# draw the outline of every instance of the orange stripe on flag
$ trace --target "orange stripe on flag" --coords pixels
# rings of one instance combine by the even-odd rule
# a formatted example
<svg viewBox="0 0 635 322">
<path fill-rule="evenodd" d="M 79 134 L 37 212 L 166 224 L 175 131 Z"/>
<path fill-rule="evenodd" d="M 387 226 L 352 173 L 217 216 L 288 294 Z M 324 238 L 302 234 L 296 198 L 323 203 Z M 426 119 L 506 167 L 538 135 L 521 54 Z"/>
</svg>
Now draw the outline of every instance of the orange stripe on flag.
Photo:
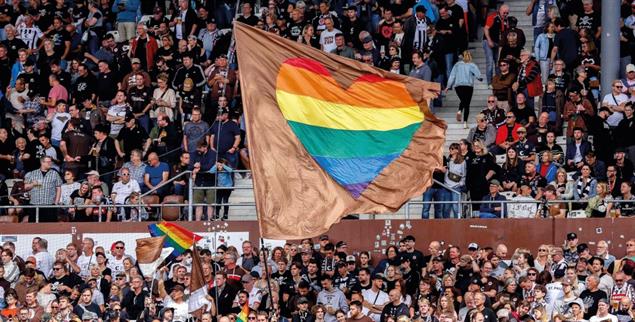
<svg viewBox="0 0 635 322">
<path fill-rule="evenodd" d="M 347 89 L 343 89 L 332 77 L 318 74 L 303 68 L 299 68 L 286 64 L 282 64 L 280 70 L 277 81 L 277 89 L 292 94 L 307 96 L 329 102 L 354 106 L 358 107 L 379 108 L 396 108 L 416 106 L 418 104 L 411 97 L 403 84 L 390 80 L 384 80 L 381 85 L 383 91 L 377 91 L 377 80 L 371 77 L 361 78 Z"/>
</svg>

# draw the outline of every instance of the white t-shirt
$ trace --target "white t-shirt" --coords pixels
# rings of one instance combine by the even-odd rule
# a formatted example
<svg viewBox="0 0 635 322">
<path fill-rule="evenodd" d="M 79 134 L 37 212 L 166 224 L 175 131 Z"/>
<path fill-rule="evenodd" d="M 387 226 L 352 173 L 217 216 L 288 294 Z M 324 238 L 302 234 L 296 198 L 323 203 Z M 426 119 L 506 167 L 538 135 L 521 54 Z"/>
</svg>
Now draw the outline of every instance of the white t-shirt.
<svg viewBox="0 0 635 322">
<path fill-rule="evenodd" d="M 618 322 L 618 318 L 614 315 L 610 314 L 605 315 L 607 316 L 602 317 L 596 316 L 598 315 L 592 316 L 589 320 L 589 322 L 598 322 L 602 321 L 609 320 L 612 322 Z"/>
<path fill-rule="evenodd" d="M 126 257 L 122 255 L 122 258 L 118 260 L 113 256 L 109 256 L 108 259 L 107 267 L 111 269 L 111 273 L 113 277 L 117 276 L 117 274 L 124 272 L 123 262 Z"/>
<path fill-rule="evenodd" d="M 164 307 L 170 308 L 174 308 L 174 313 L 173 322 L 183 322 L 190 318 L 188 303 L 187 301 L 180 303 L 176 303 L 168 294 L 164 299 Z"/>
<path fill-rule="evenodd" d="M 10 94 L 9 96 L 9 100 L 11 104 L 16 110 L 20 110 L 24 109 L 24 103 L 19 101 L 18 98 L 21 97 L 25 100 L 23 101 L 28 101 L 29 99 L 28 94 L 28 90 L 25 89 L 24 91 L 20 92 L 14 89 L 12 89 Z"/>
<path fill-rule="evenodd" d="M 611 93 L 605 95 L 602 102 L 602 105 L 617 106 L 624 102 L 628 102 L 629 99 L 627 95 L 623 94 L 614 95 Z M 613 127 L 617 126 L 624 116 L 622 112 L 613 112 L 607 119 L 608 124 Z"/>
<path fill-rule="evenodd" d="M 65 112 L 63 113 L 56 112 L 53 117 L 51 123 L 52 130 L 51 131 L 51 139 L 54 140 L 61 141 L 62 137 L 62 131 L 66 123 L 71 119 L 71 115 L 70 114 Z"/>
<path fill-rule="evenodd" d="M 563 287 L 561 283 L 562 282 L 553 282 L 551 283 L 550 283 L 545 286 L 547 291 L 546 294 L 545 299 L 551 306 L 555 306 L 555 305 L 557 301 L 561 301 L 564 297 Z"/>
<path fill-rule="evenodd" d="M 372 289 L 362 290 L 362 294 L 365 300 L 374 305 L 383 305 L 389 302 L 390 300 L 387 293 L 384 292 L 379 289 L 379 293 L 375 293 Z M 376 322 L 380 322 L 381 318 L 381 314 L 367 313 L 366 315 L 372 319 Z"/>
<path fill-rule="evenodd" d="M 327 29 L 323 30 L 320 36 L 320 43 L 322 46 L 324 51 L 328 53 L 329 53 L 338 47 L 336 45 L 335 42 L 335 35 L 342 32 L 337 29 L 333 29 L 332 31 L 328 31 Z"/>
<path fill-rule="evenodd" d="M 127 197 L 133 192 L 140 192 L 140 188 L 138 183 L 135 179 L 130 179 L 129 183 L 123 183 L 121 180 L 113 185 L 112 192 L 116 194 L 115 199 L 112 201 L 116 204 L 124 204 Z"/>
<path fill-rule="evenodd" d="M 82 255 L 78 257 L 77 264 L 80 268 L 80 276 L 83 278 L 88 277 L 90 274 L 90 265 L 95 264 L 97 264 L 97 262 L 94 254 L 90 256 L 87 256 L 83 254 Z"/>
</svg>

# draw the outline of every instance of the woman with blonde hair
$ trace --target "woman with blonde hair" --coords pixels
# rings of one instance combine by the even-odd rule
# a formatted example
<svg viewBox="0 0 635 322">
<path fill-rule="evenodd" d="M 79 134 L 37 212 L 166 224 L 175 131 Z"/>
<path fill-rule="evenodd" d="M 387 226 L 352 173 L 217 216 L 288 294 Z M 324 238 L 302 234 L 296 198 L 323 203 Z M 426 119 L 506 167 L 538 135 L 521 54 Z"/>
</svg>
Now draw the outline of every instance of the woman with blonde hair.
<svg viewBox="0 0 635 322">
<path fill-rule="evenodd" d="M 585 210 L 587 217 L 592 217 L 599 218 L 606 217 L 610 212 L 612 208 L 612 202 L 611 204 L 612 196 L 608 188 L 608 184 L 605 182 L 599 182 L 596 187 L 596 195 L 590 198 L 587 206 Z"/>
<path fill-rule="evenodd" d="M 302 34 L 297 40 L 299 43 L 308 45 L 314 48 L 320 49 L 319 37 L 316 36 L 314 27 L 310 24 L 308 24 L 302 29 Z"/>
<path fill-rule="evenodd" d="M 550 249 L 551 248 L 547 245 L 543 244 L 538 247 L 538 249 L 537 253 L 534 259 L 534 267 L 539 271 L 537 272 L 541 272 L 544 270 L 550 266 L 548 266 L 550 261 L 549 257 Z"/>
<path fill-rule="evenodd" d="M 446 94 L 449 89 L 454 88 L 460 101 L 459 108 L 456 117 L 457 122 L 463 121 L 464 128 L 467 128 L 467 123 L 470 105 L 473 93 L 474 81 L 477 80 L 482 81 L 482 80 L 479 68 L 472 62 L 472 54 L 467 50 L 463 52 L 463 60 L 458 62 L 452 67 L 445 91 Z"/>
<path fill-rule="evenodd" d="M 450 317 L 451 319 L 452 317 L 455 322 L 458 318 L 458 316 L 454 308 L 454 303 L 453 299 L 447 296 L 441 296 L 438 301 L 438 303 L 436 313 L 437 317 L 440 319 L 441 316 L 445 316 L 446 318 Z"/>
<path fill-rule="evenodd" d="M 552 184 L 556 189 L 557 198 L 563 200 L 569 200 L 573 198 L 574 183 L 568 181 L 568 176 L 566 170 L 563 168 L 559 168 L 556 172 L 555 180 L 549 184 Z"/>
</svg>

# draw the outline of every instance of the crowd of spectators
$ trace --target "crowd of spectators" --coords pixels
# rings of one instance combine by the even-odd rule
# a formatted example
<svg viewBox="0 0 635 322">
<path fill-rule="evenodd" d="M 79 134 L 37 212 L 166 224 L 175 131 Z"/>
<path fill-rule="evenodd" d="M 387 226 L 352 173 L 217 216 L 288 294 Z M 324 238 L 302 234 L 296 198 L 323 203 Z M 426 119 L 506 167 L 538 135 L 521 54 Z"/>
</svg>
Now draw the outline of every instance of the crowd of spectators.
<svg viewBox="0 0 635 322">
<path fill-rule="evenodd" d="M 66 210 L 17 208 L 4 211 L 14 221 L 121 221 L 157 218 L 152 208 L 133 210 L 116 205 L 136 203 L 142 194 L 150 191 L 152 203 L 187 200 L 190 169 L 196 188 L 191 202 L 219 205 L 195 208 L 196 219 L 229 217 L 227 204 L 240 169 L 250 169 L 242 113 L 240 85 L 232 40 L 232 22 L 238 21 L 313 47 L 398 73 L 441 83 L 445 90 L 431 105 L 438 111 L 448 90 L 455 90 L 460 100 L 457 120 L 467 128 L 474 82 L 485 81 L 493 93 L 466 139 L 453 146 L 447 168 L 434 177 L 446 186 L 434 185 L 423 200 L 457 201 L 460 197 L 449 190 L 465 192 L 472 201 L 504 199 L 496 189 L 539 200 L 548 198 L 589 201 L 572 207 L 586 210 L 589 216 L 628 215 L 635 213 L 635 204 L 611 202 L 611 198 L 635 199 L 630 191 L 635 155 L 632 102 L 635 98 L 635 49 L 635 3 L 621 0 L 620 73 L 610 94 L 599 98 L 600 1 L 584 0 L 557 1 L 530 0 L 525 14 L 531 16 L 533 30 L 522 30 L 507 4 L 497 0 L 293 1 L 129 0 L 50 0 L 12 1 L 0 0 L 0 177 L 0 205 L 82 205 Z M 499 218 L 507 213 L 504 206 L 484 203 L 478 216 Z M 471 41 L 482 41 L 486 66 L 477 66 L 472 60 Z M 435 211 L 437 217 L 458 216 L 464 210 L 455 205 L 439 205 Z M 564 215 L 566 208 L 551 210 L 559 205 L 549 204 L 549 215 Z M 534 33 L 535 45 L 528 47 L 526 33 Z M 560 135 L 567 135 L 566 147 L 555 141 Z M 179 180 L 166 184 L 167 179 L 181 174 Z M 423 218 L 429 217 L 430 205 L 424 207 Z M 494 155 L 505 155 L 504 162 L 496 162 Z M 561 168 L 569 173 L 563 180 Z"/>
<path fill-rule="evenodd" d="M 518 248 L 511 252 L 503 242 L 492 247 L 469 243 L 466 248 L 432 240 L 425 252 L 412 236 L 406 236 L 396 244 L 387 246 L 383 255 L 378 251 L 351 251 L 345 241 L 334 241 L 324 234 L 316 241 L 306 239 L 262 252 L 249 241 L 242 242 L 241 249 L 220 244 L 216 249 L 193 248 L 198 252 L 209 304 L 201 311 L 189 312 L 188 301 L 192 293 L 193 250 L 189 249 L 169 261 L 151 276 L 142 276 L 135 259 L 122 241 L 114 241 L 109 249 L 98 246 L 89 238 L 49 253 L 47 240 L 37 237 L 32 240 L 32 249 L 18 256 L 12 241 L 2 244 L 0 275 L 0 315 L 3 321 L 34 322 L 122 322 L 126 321 L 167 322 L 203 321 L 316 322 L 508 322 L 587 322 L 629 322 L 635 319 L 635 239 L 623 239 L 625 249 L 616 254 L 616 241 L 605 240 L 580 242 L 576 233 L 568 233 L 563 245 L 539 245 L 536 249 Z"/>
</svg>

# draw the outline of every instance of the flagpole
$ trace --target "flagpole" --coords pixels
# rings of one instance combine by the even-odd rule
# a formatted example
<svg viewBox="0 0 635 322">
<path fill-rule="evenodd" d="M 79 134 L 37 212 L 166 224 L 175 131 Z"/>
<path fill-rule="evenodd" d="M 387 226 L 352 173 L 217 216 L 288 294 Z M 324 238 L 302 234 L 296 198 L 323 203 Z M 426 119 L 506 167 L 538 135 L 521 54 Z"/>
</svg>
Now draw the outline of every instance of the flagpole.
<svg viewBox="0 0 635 322">
<path fill-rule="evenodd" d="M 269 299 L 271 304 L 271 308 L 273 312 L 273 304 L 272 289 L 271 285 L 269 272 L 268 267 L 268 261 L 266 248 L 264 242 L 264 240 L 261 236 L 260 240 L 261 244 L 261 253 L 263 256 L 264 266 L 267 284 L 269 295 Z"/>
</svg>

